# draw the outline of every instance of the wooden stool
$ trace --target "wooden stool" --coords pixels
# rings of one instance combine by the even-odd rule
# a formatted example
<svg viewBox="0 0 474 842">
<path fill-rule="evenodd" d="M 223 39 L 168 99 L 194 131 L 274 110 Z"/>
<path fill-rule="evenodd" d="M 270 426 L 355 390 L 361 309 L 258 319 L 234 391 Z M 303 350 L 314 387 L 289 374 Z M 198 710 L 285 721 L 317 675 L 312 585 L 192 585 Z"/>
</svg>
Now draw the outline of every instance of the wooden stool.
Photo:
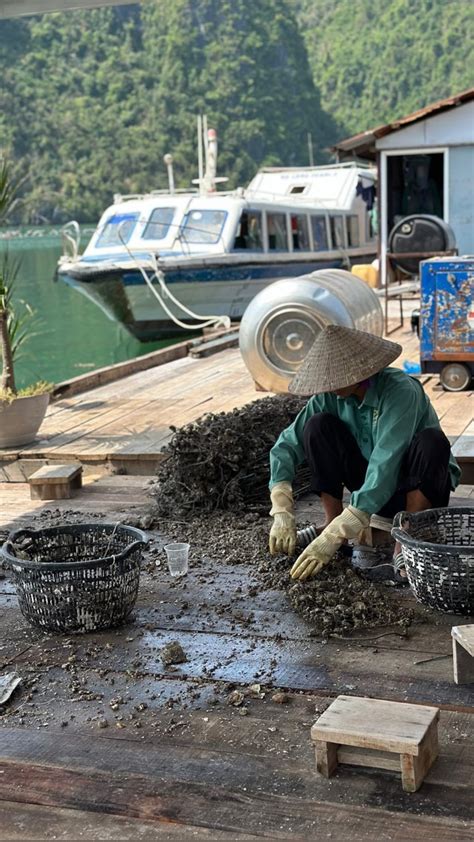
<svg viewBox="0 0 474 842">
<path fill-rule="evenodd" d="M 474 624 L 466 624 L 468 625 L 455 626 L 451 629 L 453 652 L 453 659 L 454 681 L 458 684 L 465 684 L 474 682 Z"/>
<path fill-rule="evenodd" d="M 311 727 L 311 738 L 315 745 L 317 771 L 329 778 L 340 763 L 401 771 L 402 787 L 406 792 L 414 792 L 419 788 L 438 754 L 438 738 L 437 725 L 439 717 L 439 708 L 340 695 Z"/>
<path fill-rule="evenodd" d="M 74 489 L 79 489 L 82 485 L 82 467 L 78 462 L 65 465 L 47 465 L 43 466 L 32 474 L 29 478 L 30 492 L 31 499 L 52 500 L 70 498 Z"/>
</svg>

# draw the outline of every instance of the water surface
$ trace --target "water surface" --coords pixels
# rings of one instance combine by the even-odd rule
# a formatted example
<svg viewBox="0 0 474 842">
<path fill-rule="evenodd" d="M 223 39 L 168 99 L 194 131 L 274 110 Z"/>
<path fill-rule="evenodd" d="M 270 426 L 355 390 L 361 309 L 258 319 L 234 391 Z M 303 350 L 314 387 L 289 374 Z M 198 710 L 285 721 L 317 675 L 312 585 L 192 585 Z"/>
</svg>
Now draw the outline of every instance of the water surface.
<svg viewBox="0 0 474 842">
<path fill-rule="evenodd" d="M 12 260 L 19 260 L 20 268 L 14 290 L 14 300 L 26 300 L 35 312 L 34 321 L 28 323 L 29 338 L 22 347 L 15 365 L 17 387 L 21 388 L 41 379 L 56 383 L 90 371 L 96 368 L 129 359 L 172 344 L 170 340 L 142 343 L 130 336 L 122 326 L 108 319 L 102 311 L 78 292 L 70 288 L 63 282 L 54 280 L 57 261 L 61 253 L 61 239 L 58 231 L 47 228 L 14 231 L 15 236 L 6 236 L 6 229 L 0 230 L 0 254 L 7 249 Z"/>
</svg>

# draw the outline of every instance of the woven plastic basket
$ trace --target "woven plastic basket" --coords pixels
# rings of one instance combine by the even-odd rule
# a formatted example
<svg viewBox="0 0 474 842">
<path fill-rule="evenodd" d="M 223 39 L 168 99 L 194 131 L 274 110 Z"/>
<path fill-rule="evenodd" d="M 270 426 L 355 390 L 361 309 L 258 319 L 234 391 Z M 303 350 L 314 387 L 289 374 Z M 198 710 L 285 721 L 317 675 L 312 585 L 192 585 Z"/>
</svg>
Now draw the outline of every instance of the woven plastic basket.
<svg viewBox="0 0 474 842">
<path fill-rule="evenodd" d="M 68 525 L 37 530 L 22 529 L 12 533 L 0 551 L 4 561 L 11 568 L 22 614 L 33 625 L 55 632 L 79 633 L 112 627 L 124 622 L 134 606 L 138 591 L 142 550 L 147 541 L 145 534 L 137 529 L 119 524 L 95 524 Z"/>
<path fill-rule="evenodd" d="M 400 542 L 409 582 L 417 599 L 424 604 L 442 611 L 469 615 L 474 613 L 474 508 L 453 508 L 432 509 L 417 513 L 401 512 L 395 516 L 392 536 Z"/>
</svg>

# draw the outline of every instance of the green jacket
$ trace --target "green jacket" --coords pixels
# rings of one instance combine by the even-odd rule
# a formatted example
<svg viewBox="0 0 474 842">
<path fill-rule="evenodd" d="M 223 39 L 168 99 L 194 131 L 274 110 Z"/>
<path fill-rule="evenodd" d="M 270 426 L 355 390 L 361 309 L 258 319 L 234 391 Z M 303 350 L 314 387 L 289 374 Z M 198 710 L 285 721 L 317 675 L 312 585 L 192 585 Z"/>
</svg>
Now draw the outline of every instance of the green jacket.
<svg viewBox="0 0 474 842">
<path fill-rule="evenodd" d="M 351 494 L 351 505 L 370 514 L 377 512 L 388 502 L 396 490 L 403 456 L 416 433 L 426 428 L 440 428 L 439 420 L 421 384 L 397 368 L 385 368 L 372 378 L 361 405 L 354 396 L 347 399 L 339 398 L 334 393 L 324 393 L 311 397 L 294 422 L 281 433 L 270 453 L 271 487 L 282 480 L 292 482 L 298 465 L 304 461 L 303 430 L 309 418 L 319 412 L 328 412 L 338 417 L 347 424 L 368 464 L 365 480 L 361 488 Z M 452 454 L 449 467 L 453 491 L 458 486 L 461 471 Z"/>
</svg>

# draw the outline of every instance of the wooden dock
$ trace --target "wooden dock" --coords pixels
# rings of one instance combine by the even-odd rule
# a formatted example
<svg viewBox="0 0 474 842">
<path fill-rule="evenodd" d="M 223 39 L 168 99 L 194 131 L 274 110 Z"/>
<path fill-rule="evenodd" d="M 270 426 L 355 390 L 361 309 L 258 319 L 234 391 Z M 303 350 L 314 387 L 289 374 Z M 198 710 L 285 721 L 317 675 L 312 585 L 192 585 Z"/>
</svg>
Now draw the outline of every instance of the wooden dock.
<svg viewBox="0 0 474 842">
<path fill-rule="evenodd" d="M 186 580 L 171 580 L 163 563 L 166 534 L 152 531 L 134 616 L 123 628 L 80 636 L 57 636 L 32 629 L 20 613 L 13 581 L 0 578 L 0 676 L 15 670 L 23 681 L 0 713 L 0 838 L 13 842 L 59 839 L 187 842 L 194 839 L 231 842 L 328 839 L 332 842 L 403 842 L 407 839 L 467 842 L 473 838 L 472 789 L 474 762 L 474 710 L 471 686 L 454 684 L 450 629 L 467 620 L 451 615 L 426 616 L 422 611 L 407 636 L 399 627 L 364 630 L 348 638 L 321 640 L 292 608 L 285 592 L 264 586 L 253 566 L 194 555 Z M 225 411 L 260 398 L 236 348 L 226 348 L 214 356 L 195 358 L 188 355 L 142 371 L 78 394 L 66 394 L 51 406 L 37 443 L 28 449 L 2 454 L 0 531 L 75 520 L 142 521 L 149 509 L 148 482 L 162 458 L 161 448 L 172 434 L 168 426 L 186 423 L 209 411 Z M 417 794 L 403 793 L 399 779 L 390 771 L 344 767 L 329 781 L 317 774 L 310 735 L 315 721 L 340 693 L 440 707 L 440 755 Z M 44 463 L 79 461 L 85 466 L 83 486 L 72 500 L 31 500 L 25 477 Z M 457 440 L 472 422 L 472 392 L 454 396 L 436 389 L 436 378 L 423 378 L 448 435 Z M 159 655 L 163 646 L 177 640 L 186 652 L 186 662 L 166 667 Z M 314 499 L 297 501 L 297 515 L 302 522 L 315 515 Z M 474 505 L 472 485 L 459 487 L 452 504 Z M 416 340 L 404 330 L 404 359 L 417 360 Z M 415 608 L 413 597 L 405 591 L 392 594 Z"/>
<path fill-rule="evenodd" d="M 147 361 L 142 358 L 129 364 L 123 363 L 105 370 L 102 375 L 87 375 L 59 389 L 64 396 L 52 402 L 35 444 L 20 450 L 0 450 L 0 480 L 22 482 L 41 465 L 56 462 L 81 462 L 86 471 L 103 472 L 119 470 L 132 474 L 154 475 L 163 458 L 162 449 L 172 435 L 170 426 L 178 427 L 194 420 L 207 412 L 228 411 L 267 395 L 257 391 L 237 347 L 227 347 L 211 356 L 195 356 L 196 346 L 189 342 L 150 356 L 164 364 L 125 375 L 136 367 L 145 366 Z M 468 463 L 474 461 L 474 392 L 452 394 L 438 388 L 438 377 L 424 376 L 422 381 L 440 418 L 444 430 L 451 439 L 455 453 Z M 395 364 L 401 367 L 405 360 L 418 362 L 418 339 L 407 326 L 389 337 L 401 343 L 405 351 Z M 78 394 L 69 394 L 79 387 L 88 389 Z M 115 372 L 120 379 L 110 381 Z"/>
<path fill-rule="evenodd" d="M 473 689 L 453 682 L 450 629 L 462 619 L 441 613 L 430 624 L 421 616 L 407 637 L 398 627 L 366 630 L 346 639 L 318 640 L 291 607 L 284 592 L 264 587 L 252 566 L 208 558 L 194 561 L 184 582 L 172 581 L 165 570 L 163 547 L 167 536 L 151 531 L 152 548 L 141 576 L 139 597 L 131 623 L 117 630 L 76 636 L 57 636 L 33 630 L 20 613 L 12 581 L 0 581 L 0 674 L 16 670 L 23 680 L 0 718 L 0 817 L 3 839 L 18 842 L 46 840 L 172 840 L 290 840 L 294 842 L 329 838 L 334 842 L 403 842 L 408 839 L 466 842 L 473 837 L 472 785 L 474 762 Z M 404 793 L 394 772 L 343 766 L 329 782 L 316 772 L 310 736 L 313 724 L 340 693 L 440 707 L 440 756 L 417 794 Z M 84 520 L 99 512 L 109 521 L 128 508 L 128 518 L 146 512 L 146 477 L 114 477 L 95 480 L 96 502 L 84 487 L 76 500 L 49 503 L 58 520 L 80 514 Z M 186 653 L 186 662 L 167 667 L 159 657 L 162 647 L 177 640 Z M 23 506 L 23 522 L 43 510 Z M 28 501 L 28 506 L 48 507 L 43 501 Z M 9 483 L 12 493 L 26 486 Z"/>
</svg>

